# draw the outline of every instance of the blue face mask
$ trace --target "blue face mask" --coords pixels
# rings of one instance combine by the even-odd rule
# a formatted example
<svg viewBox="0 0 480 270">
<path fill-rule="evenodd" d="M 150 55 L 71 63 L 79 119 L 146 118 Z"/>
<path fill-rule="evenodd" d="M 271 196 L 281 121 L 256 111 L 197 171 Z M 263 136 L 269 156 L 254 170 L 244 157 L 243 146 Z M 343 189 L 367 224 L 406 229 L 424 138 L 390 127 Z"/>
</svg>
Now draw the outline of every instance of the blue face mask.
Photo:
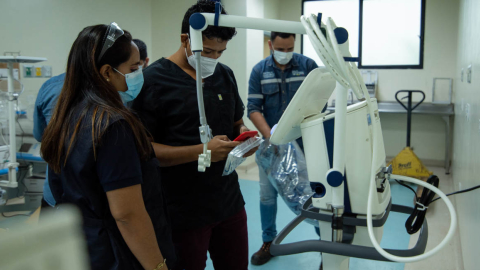
<svg viewBox="0 0 480 270">
<path fill-rule="evenodd" d="M 131 73 L 125 74 L 124 74 L 120 72 L 116 69 L 114 68 L 115 71 L 119 73 L 125 77 L 128 90 L 124 92 L 119 91 L 119 93 L 122 99 L 123 103 L 126 103 L 132 101 L 137 97 L 141 90 L 144 83 L 144 79 L 143 75 L 142 68 L 143 67 L 139 66 L 139 69 Z"/>
</svg>

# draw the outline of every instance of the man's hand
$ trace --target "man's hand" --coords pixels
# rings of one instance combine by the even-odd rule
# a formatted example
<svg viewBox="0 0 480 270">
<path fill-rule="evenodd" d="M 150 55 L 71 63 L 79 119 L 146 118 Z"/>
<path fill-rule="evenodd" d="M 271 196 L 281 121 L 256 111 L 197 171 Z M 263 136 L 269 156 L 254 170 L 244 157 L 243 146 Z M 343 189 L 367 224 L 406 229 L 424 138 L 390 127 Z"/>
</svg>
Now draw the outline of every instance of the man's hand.
<svg viewBox="0 0 480 270">
<path fill-rule="evenodd" d="M 227 136 L 223 135 L 218 135 L 220 136 L 215 136 L 208 144 L 208 150 L 211 150 L 211 161 L 213 162 L 217 162 L 228 159 L 227 158 L 229 153 L 237 146 L 242 142 L 236 142 L 230 141 L 230 140 Z"/>
<path fill-rule="evenodd" d="M 263 136 L 264 138 L 268 138 L 272 135 L 270 135 L 271 129 L 264 117 L 260 112 L 253 112 L 250 114 L 250 118 L 253 123 L 258 130 Z"/>
</svg>

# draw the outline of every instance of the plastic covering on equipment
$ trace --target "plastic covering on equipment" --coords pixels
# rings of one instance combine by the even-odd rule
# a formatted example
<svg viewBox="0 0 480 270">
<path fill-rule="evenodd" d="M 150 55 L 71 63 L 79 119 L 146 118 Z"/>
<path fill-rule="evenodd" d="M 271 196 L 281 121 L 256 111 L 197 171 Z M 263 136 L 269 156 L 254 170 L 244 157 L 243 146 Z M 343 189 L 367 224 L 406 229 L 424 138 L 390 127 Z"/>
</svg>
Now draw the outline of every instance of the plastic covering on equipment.
<svg viewBox="0 0 480 270">
<path fill-rule="evenodd" d="M 306 165 L 306 161 L 303 153 L 299 146 L 295 141 L 282 145 L 275 145 L 271 144 L 266 140 L 260 147 L 257 153 L 256 158 L 259 169 L 264 171 L 270 182 L 275 188 L 287 205 L 295 214 L 299 215 L 303 205 L 313 193 L 308 179 L 308 175 Z M 306 219 L 307 222 L 317 227 L 319 226 L 317 221 Z"/>
<path fill-rule="evenodd" d="M 229 175 L 242 163 L 247 159 L 243 157 L 243 156 L 256 147 L 258 147 L 264 140 L 258 137 L 253 137 L 243 142 L 232 150 L 229 154 L 225 165 L 224 170 L 222 175 L 224 176 Z"/>
</svg>

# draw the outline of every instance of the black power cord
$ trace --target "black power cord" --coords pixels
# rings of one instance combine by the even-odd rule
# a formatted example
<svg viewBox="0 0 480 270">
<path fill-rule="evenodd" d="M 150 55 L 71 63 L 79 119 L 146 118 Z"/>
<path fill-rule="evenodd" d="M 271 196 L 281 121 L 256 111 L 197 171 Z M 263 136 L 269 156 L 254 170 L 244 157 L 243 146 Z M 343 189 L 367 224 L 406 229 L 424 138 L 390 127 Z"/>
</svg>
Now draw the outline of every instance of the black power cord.
<svg viewBox="0 0 480 270">
<path fill-rule="evenodd" d="M 433 200 L 436 193 L 425 187 L 424 188 L 420 199 L 416 199 L 415 208 L 412 213 L 407 220 L 405 224 L 406 229 L 409 234 L 414 234 L 419 231 L 422 226 L 424 222 L 428 207 Z M 431 175 L 426 182 L 438 188 L 439 183 L 439 179 L 436 175 Z M 410 187 L 404 184 L 400 183 L 401 185 L 406 187 L 413 191 L 416 197 L 416 192 Z"/>
<path fill-rule="evenodd" d="M 478 189 L 480 189 L 480 185 L 478 185 L 467 189 L 461 190 L 447 194 L 446 195 L 446 196 L 450 196 L 458 194 L 460 194 L 472 191 Z M 415 195 L 415 196 L 417 195 L 414 189 L 409 186 L 404 184 L 401 182 L 397 180 L 395 180 L 397 183 L 411 190 Z M 441 197 L 438 197 L 434 199 L 430 202 L 430 204 L 436 201 L 441 199 Z"/>
<path fill-rule="evenodd" d="M 451 193 L 445 195 L 448 196 L 464 193 L 475 190 L 480 188 L 480 185 L 476 186 L 475 186 L 471 188 L 466 189 Z M 432 200 L 432 202 L 434 202 L 442 198 L 438 197 Z"/>
<path fill-rule="evenodd" d="M 17 168 L 19 168 L 18 178 L 18 182 L 22 184 L 23 185 L 25 189 L 22 196 L 20 196 L 20 188 L 17 188 L 17 197 L 24 197 L 26 192 L 28 192 L 28 188 L 25 183 L 25 179 L 27 176 L 29 169 L 29 165 L 21 165 Z"/>
<path fill-rule="evenodd" d="M 411 215 L 407 220 L 405 225 L 408 233 L 413 234 L 417 232 L 421 227 L 425 218 L 427 209 L 430 204 L 442 198 L 441 197 L 433 198 L 436 194 L 430 190 L 428 188 L 424 187 L 421 198 L 416 200 L 415 208 Z M 469 192 L 478 189 L 480 189 L 480 185 L 477 186 L 447 194 L 445 195 L 448 196 Z M 437 176 L 431 175 L 427 181 L 427 183 L 431 184 L 438 188 L 439 180 Z M 409 189 L 414 193 L 416 198 L 417 194 L 414 189 L 407 185 L 397 180 L 394 180 L 399 184 Z"/>
<path fill-rule="evenodd" d="M 396 182 L 401 185 L 411 190 L 415 195 L 415 196 L 417 195 L 415 190 L 411 187 L 395 179 Z"/>
<path fill-rule="evenodd" d="M 16 214 L 8 216 L 3 213 L 1 213 L 2 216 L 6 218 L 10 218 L 18 216 L 25 216 L 29 217 L 32 215 L 22 214 Z"/>
<path fill-rule="evenodd" d="M 16 214 L 7 216 L 3 211 L 1 214 L 4 218 L 9 218 L 17 216 L 25 216 L 30 217 L 33 212 L 32 212 L 29 214 Z M 7 199 L 5 205 L 7 205 L 9 200 L 10 199 Z"/>
</svg>

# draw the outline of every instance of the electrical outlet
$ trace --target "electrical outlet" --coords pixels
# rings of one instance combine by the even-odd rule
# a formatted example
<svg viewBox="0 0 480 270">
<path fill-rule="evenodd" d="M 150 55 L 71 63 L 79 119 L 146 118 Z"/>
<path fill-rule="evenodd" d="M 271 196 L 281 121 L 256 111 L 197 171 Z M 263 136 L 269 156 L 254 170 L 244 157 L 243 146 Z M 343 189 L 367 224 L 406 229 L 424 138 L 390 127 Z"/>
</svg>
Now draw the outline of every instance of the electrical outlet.
<svg viewBox="0 0 480 270">
<path fill-rule="evenodd" d="M 467 82 L 470 83 L 471 83 L 472 79 L 472 65 L 469 65 L 467 69 Z"/>
<path fill-rule="evenodd" d="M 464 80 L 464 70 L 462 67 L 461 72 L 461 82 L 465 81 Z"/>
<path fill-rule="evenodd" d="M 460 181 L 458 184 L 459 186 L 458 190 L 462 190 L 462 185 Z"/>
</svg>

